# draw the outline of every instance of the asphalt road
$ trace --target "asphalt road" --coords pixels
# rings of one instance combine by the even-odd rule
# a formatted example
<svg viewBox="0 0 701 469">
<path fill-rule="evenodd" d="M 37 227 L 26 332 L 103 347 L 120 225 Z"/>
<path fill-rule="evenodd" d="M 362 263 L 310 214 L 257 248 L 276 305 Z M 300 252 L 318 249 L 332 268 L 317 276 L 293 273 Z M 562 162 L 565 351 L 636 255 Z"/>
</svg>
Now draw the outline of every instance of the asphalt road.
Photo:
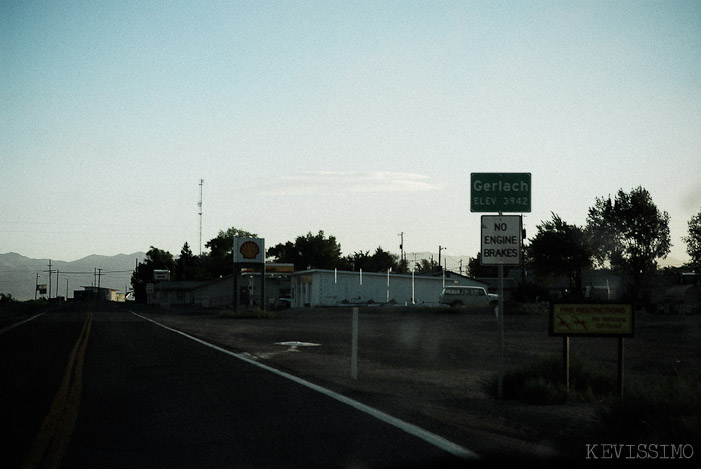
<svg viewBox="0 0 701 469">
<path fill-rule="evenodd" d="M 0 467 L 141 467 L 189 468 L 194 467 L 400 467 L 415 465 L 462 465 L 475 454 L 430 433 L 321 388 L 161 326 L 135 313 L 98 305 L 71 305 L 0 332 L 0 420 L 9 434 L 0 440 Z"/>
</svg>

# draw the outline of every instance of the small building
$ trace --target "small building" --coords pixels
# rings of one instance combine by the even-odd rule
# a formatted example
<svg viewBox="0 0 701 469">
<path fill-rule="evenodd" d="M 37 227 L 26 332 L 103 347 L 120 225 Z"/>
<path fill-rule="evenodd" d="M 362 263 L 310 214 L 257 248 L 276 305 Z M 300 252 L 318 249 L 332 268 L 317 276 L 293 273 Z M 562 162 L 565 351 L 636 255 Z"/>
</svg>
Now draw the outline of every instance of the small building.
<svg viewBox="0 0 701 469">
<path fill-rule="evenodd" d="M 205 282 L 193 281 L 163 281 L 153 284 L 152 288 L 147 288 L 147 304 L 161 305 L 166 307 L 170 305 L 190 305 L 195 303 L 194 298 L 195 298 L 194 291 Z"/>
<path fill-rule="evenodd" d="M 78 301 L 113 301 L 111 302 L 123 301 L 124 295 L 120 294 L 118 290 L 108 288 L 91 286 L 82 286 L 83 290 L 74 290 L 74 299 Z"/>
<path fill-rule="evenodd" d="M 408 274 L 376 273 L 314 269 L 295 273 L 291 277 L 291 306 L 295 308 L 344 305 L 389 304 L 438 306 L 439 295 L 444 286 L 479 286 L 487 288 L 487 284 L 453 272 L 445 272 L 439 276 L 429 276 Z"/>
</svg>

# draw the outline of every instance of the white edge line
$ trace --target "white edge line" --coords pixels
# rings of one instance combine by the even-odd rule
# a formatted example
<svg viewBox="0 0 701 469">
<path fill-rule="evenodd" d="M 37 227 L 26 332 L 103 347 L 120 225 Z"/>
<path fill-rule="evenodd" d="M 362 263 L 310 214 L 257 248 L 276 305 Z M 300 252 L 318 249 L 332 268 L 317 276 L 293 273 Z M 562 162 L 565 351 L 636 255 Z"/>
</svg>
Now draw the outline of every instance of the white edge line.
<svg viewBox="0 0 701 469">
<path fill-rule="evenodd" d="M 130 311 L 134 315 L 199 343 L 270 372 L 325 395 L 365 413 L 427 442 L 432 445 L 453 455 L 465 459 L 480 459 L 476 453 L 413 424 L 409 423 L 369 406 L 320 386 L 288 373 L 256 361 L 241 354 L 230 351 L 168 326 L 164 325 L 146 317 Z"/>
<path fill-rule="evenodd" d="M 39 313 L 23 321 L 8 326 L 2 329 L 0 329 L 0 334 L 4 333 L 12 329 L 30 321 L 37 318 L 37 317 L 41 316 L 46 313 Z"/>
</svg>

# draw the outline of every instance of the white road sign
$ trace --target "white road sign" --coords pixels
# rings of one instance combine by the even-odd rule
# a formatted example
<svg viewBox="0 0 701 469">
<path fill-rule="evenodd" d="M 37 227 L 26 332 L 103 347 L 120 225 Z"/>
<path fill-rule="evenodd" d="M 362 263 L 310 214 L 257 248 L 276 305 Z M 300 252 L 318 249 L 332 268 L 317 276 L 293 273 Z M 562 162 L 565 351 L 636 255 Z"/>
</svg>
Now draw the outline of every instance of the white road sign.
<svg viewBox="0 0 701 469">
<path fill-rule="evenodd" d="M 521 216 L 515 215 L 483 215 L 481 218 L 481 265 L 521 265 L 521 247 L 522 227 Z"/>
</svg>

